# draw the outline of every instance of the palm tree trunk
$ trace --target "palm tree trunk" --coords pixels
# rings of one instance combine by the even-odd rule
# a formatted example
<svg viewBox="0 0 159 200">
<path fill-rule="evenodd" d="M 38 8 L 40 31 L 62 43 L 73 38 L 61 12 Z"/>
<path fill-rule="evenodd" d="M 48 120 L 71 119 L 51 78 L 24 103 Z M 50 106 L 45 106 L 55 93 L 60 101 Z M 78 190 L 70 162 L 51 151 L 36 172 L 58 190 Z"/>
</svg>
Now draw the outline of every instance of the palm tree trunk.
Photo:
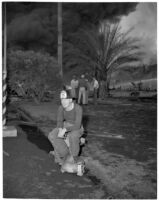
<svg viewBox="0 0 159 200">
<path fill-rule="evenodd" d="M 110 95 L 109 86 L 109 81 L 107 79 L 106 84 L 106 95 L 109 96 Z"/>
<path fill-rule="evenodd" d="M 106 96 L 109 96 L 109 81 L 108 74 L 108 70 L 106 70 L 105 75 L 106 85 L 105 89 L 106 87 Z"/>
</svg>

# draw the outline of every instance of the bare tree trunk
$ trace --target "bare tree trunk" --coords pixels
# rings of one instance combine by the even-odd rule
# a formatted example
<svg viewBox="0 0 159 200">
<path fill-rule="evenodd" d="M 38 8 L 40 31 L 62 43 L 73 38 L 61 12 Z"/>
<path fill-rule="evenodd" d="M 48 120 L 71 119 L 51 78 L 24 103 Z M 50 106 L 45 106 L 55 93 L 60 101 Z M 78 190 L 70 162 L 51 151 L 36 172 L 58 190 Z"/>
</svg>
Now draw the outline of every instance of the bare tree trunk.
<svg viewBox="0 0 159 200">
<path fill-rule="evenodd" d="M 109 96 L 110 95 L 109 86 L 109 81 L 107 79 L 106 84 L 106 95 Z"/>
<path fill-rule="evenodd" d="M 63 83 L 63 75 L 62 60 L 62 2 L 58 2 L 58 59 L 59 73 L 60 75 L 62 85 Z"/>
<path fill-rule="evenodd" d="M 105 90 L 106 88 L 106 96 L 109 96 L 109 82 L 108 71 L 106 69 L 105 75 L 106 85 Z"/>
</svg>

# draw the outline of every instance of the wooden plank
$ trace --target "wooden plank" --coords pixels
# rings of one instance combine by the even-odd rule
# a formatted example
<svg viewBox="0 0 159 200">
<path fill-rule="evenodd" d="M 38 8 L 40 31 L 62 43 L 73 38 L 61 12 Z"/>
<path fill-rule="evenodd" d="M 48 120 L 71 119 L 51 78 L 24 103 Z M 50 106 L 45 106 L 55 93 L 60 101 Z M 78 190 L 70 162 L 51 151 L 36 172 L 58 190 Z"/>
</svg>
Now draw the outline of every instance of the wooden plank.
<svg viewBox="0 0 159 200">
<path fill-rule="evenodd" d="M 105 138 L 118 139 L 125 139 L 122 135 L 112 134 L 93 134 L 88 132 L 87 136 L 100 137 Z"/>
<path fill-rule="evenodd" d="M 7 127 L 3 128 L 3 137 L 17 137 L 17 129 L 13 126 L 5 126 Z"/>
</svg>

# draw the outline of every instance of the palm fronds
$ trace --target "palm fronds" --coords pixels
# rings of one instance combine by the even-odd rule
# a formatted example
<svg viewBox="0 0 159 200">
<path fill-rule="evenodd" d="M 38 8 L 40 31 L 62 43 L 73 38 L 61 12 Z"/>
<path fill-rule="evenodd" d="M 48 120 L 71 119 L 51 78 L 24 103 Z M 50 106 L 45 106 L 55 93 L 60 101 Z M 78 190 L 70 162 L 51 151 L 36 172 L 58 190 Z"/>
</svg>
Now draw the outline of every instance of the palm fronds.
<svg viewBox="0 0 159 200">
<path fill-rule="evenodd" d="M 76 62 L 82 59 L 91 67 L 92 65 L 98 70 L 101 74 L 105 73 L 105 77 L 108 77 L 112 72 L 120 67 L 126 63 L 132 63 L 140 60 L 142 55 L 141 46 L 139 38 L 130 37 L 129 32 L 131 34 L 132 28 L 126 32 L 122 34 L 119 24 L 111 24 L 107 22 L 103 22 L 98 30 L 96 25 L 88 29 L 82 29 L 72 35 L 71 38 L 72 41 L 71 45 L 67 45 L 64 52 L 65 62 L 69 59 L 75 60 L 76 58 Z"/>
</svg>

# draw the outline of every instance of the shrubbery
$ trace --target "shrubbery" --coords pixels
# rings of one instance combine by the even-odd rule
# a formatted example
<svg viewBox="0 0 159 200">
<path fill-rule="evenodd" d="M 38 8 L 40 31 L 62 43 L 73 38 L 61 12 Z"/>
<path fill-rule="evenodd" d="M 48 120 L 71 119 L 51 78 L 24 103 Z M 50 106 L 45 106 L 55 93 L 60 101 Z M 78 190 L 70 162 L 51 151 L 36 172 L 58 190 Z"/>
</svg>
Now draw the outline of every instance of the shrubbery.
<svg viewBox="0 0 159 200">
<path fill-rule="evenodd" d="M 59 73 L 58 69 L 57 60 L 53 57 L 48 54 L 40 52 L 30 51 L 24 51 L 20 50 L 12 51 L 14 50 L 9 50 L 7 63 L 8 75 L 8 82 L 10 90 L 10 91 L 14 91 L 16 93 L 20 96 L 22 96 L 26 98 L 30 97 L 32 98 L 37 102 L 42 101 L 44 97 L 44 94 L 49 90 L 54 91 L 52 90 L 56 90 L 56 88 L 60 82 L 58 75 Z"/>
</svg>

